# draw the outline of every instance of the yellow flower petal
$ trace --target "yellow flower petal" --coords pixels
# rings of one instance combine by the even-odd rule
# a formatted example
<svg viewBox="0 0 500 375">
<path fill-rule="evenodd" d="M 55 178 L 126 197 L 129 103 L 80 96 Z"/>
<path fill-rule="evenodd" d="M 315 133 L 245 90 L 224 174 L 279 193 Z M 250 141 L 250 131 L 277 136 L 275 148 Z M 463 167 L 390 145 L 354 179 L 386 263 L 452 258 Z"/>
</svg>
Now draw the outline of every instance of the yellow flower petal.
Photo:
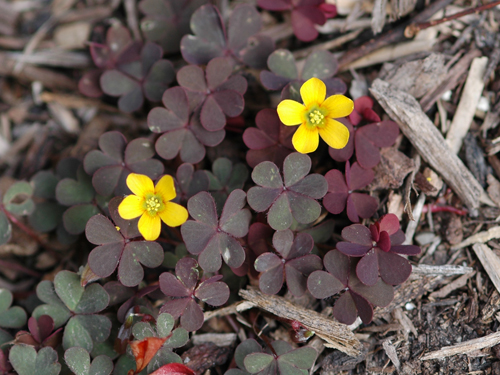
<svg viewBox="0 0 500 375">
<path fill-rule="evenodd" d="M 315 105 L 319 105 L 325 100 L 326 92 L 326 87 L 324 83 L 320 79 L 316 78 L 311 78 L 302 85 L 300 89 L 300 93 L 305 106 L 309 109 L 311 105 L 317 104 Z"/>
<path fill-rule="evenodd" d="M 155 193 L 161 196 L 163 203 L 165 203 L 171 200 L 176 197 L 176 192 L 173 178 L 169 175 L 165 175 L 158 181 L 155 187 Z"/>
<path fill-rule="evenodd" d="M 324 141 L 331 147 L 335 149 L 339 149 L 343 148 L 347 145 L 349 138 L 349 131 L 347 127 L 338 121 L 328 118 L 325 126 L 319 129 L 319 134 Z"/>
<path fill-rule="evenodd" d="M 277 109 L 278 115 L 282 123 L 288 126 L 291 126 L 301 124 L 304 120 L 304 113 L 306 109 L 303 105 L 293 100 L 286 99 L 286 100 L 281 101 L 278 105 Z"/>
<path fill-rule="evenodd" d="M 165 202 L 165 209 L 161 212 L 159 214 L 161 218 L 168 226 L 172 227 L 176 227 L 181 225 L 187 221 L 188 217 L 188 211 L 182 206 L 178 204 L 171 202 Z"/>
<path fill-rule="evenodd" d="M 140 174 L 131 173 L 127 176 L 126 183 L 130 190 L 136 195 L 140 197 L 144 197 L 148 193 L 154 194 L 154 186 L 152 180 L 148 176 Z"/>
<path fill-rule="evenodd" d="M 307 125 L 303 124 L 297 130 L 294 135 L 292 139 L 292 143 L 297 151 L 304 154 L 314 152 L 317 148 L 319 143 L 318 128 L 309 128 Z"/>
<path fill-rule="evenodd" d="M 354 108 L 354 104 L 352 100 L 343 95 L 332 95 L 323 102 L 320 107 L 325 109 L 329 112 L 328 117 L 334 118 L 338 118 L 345 117 L 351 114 Z"/>
<path fill-rule="evenodd" d="M 161 221 L 159 215 L 151 216 L 145 212 L 139 220 L 138 225 L 139 232 L 141 233 L 145 240 L 150 241 L 154 241 L 159 237 L 161 228 Z"/>
<path fill-rule="evenodd" d="M 143 207 L 143 200 L 135 195 L 129 195 L 121 202 L 118 208 L 119 215 L 126 220 L 130 220 L 138 217 L 146 211 Z"/>
</svg>

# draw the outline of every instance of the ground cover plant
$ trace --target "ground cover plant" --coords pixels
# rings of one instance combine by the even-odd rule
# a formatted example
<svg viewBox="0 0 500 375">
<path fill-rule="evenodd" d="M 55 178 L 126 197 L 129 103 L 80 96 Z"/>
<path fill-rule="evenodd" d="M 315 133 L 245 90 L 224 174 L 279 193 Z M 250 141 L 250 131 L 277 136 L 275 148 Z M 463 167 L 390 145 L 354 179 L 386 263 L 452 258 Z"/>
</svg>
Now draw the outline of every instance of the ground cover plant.
<svg viewBox="0 0 500 375">
<path fill-rule="evenodd" d="M 390 322 L 390 311 L 403 315 L 398 293 L 411 283 L 412 269 L 421 258 L 421 246 L 413 243 L 411 206 L 418 188 L 421 197 L 441 195 L 434 205 L 416 204 L 428 219 L 437 211 L 457 216 L 466 213 L 448 186 L 435 188 L 433 174 L 422 174 L 426 162 L 402 154 L 412 148 L 395 121 L 365 92 L 356 91 L 357 74 L 325 46 L 331 38 L 321 34 L 337 16 L 337 5 L 325 0 L 260 0 L 252 2 L 193 0 L 126 0 L 89 31 L 84 50 L 90 66 L 73 74 L 74 97 L 58 99 L 68 107 L 61 108 L 49 101 L 35 102 L 41 112 L 45 105 L 61 123 L 78 115 L 92 125 L 77 148 L 44 159 L 37 168 L 8 170 L 13 178 L 0 181 L 0 249 L 10 256 L 6 261 L 0 251 L 0 272 L 12 271 L 22 275 L 15 284 L 0 279 L 0 374 L 157 375 L 246 374 L 297 375 L 322 372 L 335 355 L 354 356 L 324 332 L 312 329 L 305 314 L 281 315 L 250 300 L 242 303 L 242 290 L 252 291 L 272 305 L 287 300 L 313 314 L 321 314 L 357 340 L 349 329 L 376 327 L 374 332 L 413 330 Z M 288 24 L 288 35 L 282 39 L 269 32 L 269 19 Z M 330 372 L 367 370 L 359 362 L 333 368 Z M 439 99 L 435 121 L 447 110 L 459 110 Z M 232 334 L 230 344 L 220 345 L 221 333 Z M 384 351 L 397 368 L 392 352 L 384 345 Z M 440 244 L 434 236 L 425 247 Z M 410 290 L 403 298 L 417 298 Z M 323 352 L 322 339 L 331 345 Z M 38 101 L 43 97 L 32 87 Z"/>
</svg>

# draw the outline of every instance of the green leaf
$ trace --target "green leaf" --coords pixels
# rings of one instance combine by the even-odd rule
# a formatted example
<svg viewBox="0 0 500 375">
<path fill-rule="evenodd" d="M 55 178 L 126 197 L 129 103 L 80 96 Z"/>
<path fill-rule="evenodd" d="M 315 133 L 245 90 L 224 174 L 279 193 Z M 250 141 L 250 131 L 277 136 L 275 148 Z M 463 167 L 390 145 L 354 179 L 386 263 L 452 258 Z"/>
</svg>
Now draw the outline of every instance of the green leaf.
<svg viewBox="0 0 500 375">
<path fill-rule="evenodd" d="M 92 185 L 92 181 L 90 176 L 86 174 L 82 167 L 79 167 L 77 174 L 77 180 L 69 178 L 62 179 L 56 186 L 56 197 L 59 203 L 66 206 L 72 206 L 77 204 L 90 203 L 95 195 L 95 191 Z"/>
<path fill-rule="evenodd" d="M 244 362 L 245 367 L 247 371 L 253 374 L 262 371 L 272 363 L 274 359 L 272 355 L 267 354 L 263 353 L 252 353 L 245 357 Z"/>
<path fill-rule="evenodd" d="M 95 205 L 91 204 L 80 204 L 71 207 L 66 210 L 63 215 L 63 222 L 65 230 L 70 234 L 77 235 L 83 233 L 86 225 L 89 219 L 93 216 L 99 214 L 99 209 Z"/>
<path fill-rule="evenodd" d="M 266 161 L 257 165 L 254 169 L 252 173 L 252 178 L 255 183 L 263 187 L 269 188 L 278 189 L 283 187 L 283 182 L 278 168 L 275 164 L 271 162 Z"/>
<path fill-rule="evenodd" d="M 10 223 L 5 214 L 5 213 L 0 211 L 0 245 L 2 245 L 8 242 L 11 238 L 12 232 L 12 228 Z"/>
<path fill-rule="evenodd" d="M 69 310 L 74 311 L 80 300 L 85 290 L 80 284 L 80 277 L 75 273 L 68 271 L 63 270 L 58 273 L 55 277 L 54 282 L 55 290 L 60 299 L 61 299 Z"/>
<path fill-rule="evenodd" d="M 278 362 L 286 361 L 298 368 L 303 369 L 309 369 L 314 363 L 318 354 L 316 350 L 310 347 L 303 347 L 294 350 L 290 352 L 284 354 L 279 357 Z"/>
<path fill-rule="evenodd" d="M 156 325 L 156 329 L 159 337 L 167 337 L 171 332 L 175 322 L 174 318 L 169 314 L 167 313 L 163 313 L 158 316 Z"/>
<path fill-rule="evenodd" d="M 189 335 L 187 330 L 181 327 L 177 328 L 173 331 L 171 336 L 166 340 L 163 346 L 165 348 L 177 348 L 182 347 L 188 343 L 189 339 Z"/>
<path fill-rule="evenodd" d="M 14 214 L 22 216 L 31 214 L 34 210 L 35 206 L 31 198 L 33 193 L 32 185 L 24 181 L 20 181 L 13 184 L 6 192 L 3 197 L 3 202 L 5 209 Z"/>
<path fill-rule="evenodd" d="M 71 347 L 78 346 L 83 348 L 90 352 L 93 350 L 93 341 L 100 342 L 106 340 L 110 333 L 111 326 L 111 322 L 107 317 L 100 315 L 78 315 L 71 318 L 65 328 L 63 338 L 63 346 L 66 350 Z"/>
<path fill-rule="evenodd" d="M 288 78 L 292 80 L 298 78 L 297 68 L 295 64 L 295 59 L 290 51 L 283 49 L 278 49 L 273 52 L 268 58 L 267 63 L 269 69 L 274 73 L 280 76 Z"/>
<path fill-rule="evenodd" d="M 288 198 L 288 194 L 281 194 L 276 200 L 269 210 L 268 215 L 268 222 L 271 227 L 276 230 L 284 230 L 289 228 L 293 221 L 290 205 Z"/>
<path fill-rule="evenodd" d="M 102 311 L 108 306 L 109 302 L 109 296 L 102 286 L 98 284 L 91 284 L 85 288 L 84 292 L 75 309 L 74 310 L 75 313 L 86 314 L 90 314 Z"/>
<path fill-rule="evenodd" d="M 182 363 L 182 360 L 180 356 L 173 352 L 168 348 L 162 346 L 157 352 L 153 358 L 150 362 L 147 367 L 147 373 L 150 374 L 154 371 L 163 366 L 170 363 Z"/>
<path fill-rule="evenodd" d="M 33 196 L 48 199 L 55 199 L 55 192 L 56 186 L 59 181 L 59 178 L 55 176 L 53 172 L 49 171 L 40 171 L 31 178 L 31 182 L 33 186 Z"/>
<path fill-rule="evenodd" d="M 138 322 L 133 326 L 132 331 L 133 335 L 136 340 L 141 340 L 145 339 L 149 337 L 156 337 L 156 334 L 153 328 L 150 323 L 144 322 Z"/>
<path fill-rule="evenodd" d="M 120 96 L 129 92 L 130 92 L 138 86 L 138 83 L 117 70 L 109 70 L 102 74 L 100 80 L 102 90 L 107 94 L 113 96 Z"/>
<path fill-rule="evenodd" d="M 53 305 L 45 304 L 43 305 L 37 306 L 33 312 L 32 316 L 38 319 L 41 315 L 46 315 L 50 316 L 53 320 L 55 329 L 59 328 L 64 325 L 71 316 L 71 312 L 64 306 L 59 304 Z"/>
<path fill-rule="evenodd" d="M 324 50 L 320 50 L 312 53 L 307 58 L 302 71 L 301 78 L 305 81 L 311 78 L 315 77 L 321 79 L 331 78 L 337 71 L 338 67 L 338 63 L 332 53 Z"/>
<path fill-rule="evenodd" d="M 33 347 L 25 344 L 22 344 L 13 346 L 9 354 L 9 359 L 13 367 L 19 375 L 31 375 L 35 374 L 40 375 L 57 375 L 61 370 L 61 365 L 58 361 L 58 357 L 56 351 L 50 347 L 44 347 L 37 353 Z"/>
<path fill-rule="evenodd" d="M 88 352 L 84 348 L 78 347 L 72 347 L 65 351 L 64 358 L 66 363 L 73 373 L 77 375 L 88 375 L 90 368 L 90 356 Z"/>
<path fill-rule="evenodd" d="M 101 355 L 96 357 L 95 357 L 92 363 L 90 368 L 89 375 L 110 375 L 113 370 L 113 363 L 111 359 L 107 356 L 105 355 Z"/>
</svg>

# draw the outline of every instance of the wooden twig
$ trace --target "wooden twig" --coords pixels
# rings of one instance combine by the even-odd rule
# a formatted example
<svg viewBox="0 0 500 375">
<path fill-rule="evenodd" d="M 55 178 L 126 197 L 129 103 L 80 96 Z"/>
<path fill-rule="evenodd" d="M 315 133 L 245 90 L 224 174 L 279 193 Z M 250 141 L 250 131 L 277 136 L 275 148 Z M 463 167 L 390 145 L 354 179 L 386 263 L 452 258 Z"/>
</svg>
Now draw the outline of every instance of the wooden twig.
<svg viewBox="0 0 500 375">
<path fill-rule="evenodd" d="M 339 64 L 341 69 L 348 65 L 352 62 L 382 47 L 405 40 L 404 31 L 407 26 L 411 23 L 417 23 L 426 21 L 434 14 L 452 2 L 452 0 L 438 0 L 433 2 L 410 21 L 392 29 L 382 34 L 378 37 L 370 40 L 362 45 L 347 52 L 339 59 Z"/>
<path fill-rule="evenodd" d="M 460 82 L 461 78 L 467 71 L 472 61 L 476 57 L 481 56 L 481 52 L 477 49 L 472 49 L 459 60 L 448 72 L 442 81 L 437 84 L 435 88 L 423 96 L 420 100 L 420 104 L 424 112 L 427 112 L 437 100 L 441 97 L 443 93 L 454 88 Z"/>
<path fill-rule="evenodd" d="M 469 237 L 465 240 L 451 247 L 451 250 L 457 250 L 473 244 L 480 243 L 485 243 L 493 239 L 500 238 L 500 226 L 496 226 L 489 229 L 489 230 L 477 233 Z"/>
<path fill-rule="evenodd" d="M 478 216 L 479 198 L 486 194 L 481 186 L 459 158 L 449 150 L 442 135 L 432 122 L 422 110 L 414 97 L 403 91 L 391 88 L 387 82 L 376 78 L 370 91 L 390 117 L 398 123 L 402 131 L 427 163 L 439 174 L 456 193 L 469 209 L 471 216 Z"/>
<path fill-rule="evenodd" d="M 500 4 L 500 1 L 495 1 L 490 3 L 486 4 L 473 8 L 468 9 L 440 19 L 427 22 L 419 23 L 413 23 L 408 26 L 405 30 L 405 36 L 409 38 L 413 37 L 421 30 L 454 20 L 467 15 L 490 9 Z"/>
<path fill-rule="evenodd" d="M 453 291 L 462 287 L 466 285 L 468 279 L 475 275 L 475 271 L 472 272 L 467 274 L 462 275 L 458 278 L 450 283 L 447 284 L 442 288 L 441 289 L 431 293 L 429 296 L 430 299 L 443 298 L 445 297 Z"/>
<path fill-rule="evenodd" d="M 421 357 L 421 360 L 440 359 L 454 355 L 465 354 L 469 353 L 486 348 L 492 347 L 500 343 L 500 332 L 496 332 L 489 335 L 471 340 L 464 342 L 458 344 L 453 346 L 444 347 L 439 350 L 431 352 Z"/>
<path fill-rule="evenodd" d="M 429 265 L 421 264 L 417 266 L 413 266 L 412 273 L 411 277 L 434 276 L 439 276 L 437 275 L 446 276 L 452 276 L 461 275 L 473 272 L 473 268 L 469 267 L 453 265 L 438 265 L 440 266 L 433 265 Z"/>
<path fill-rule="evenodd" d="M 491 280 L 497 290 L 500 291 L 500 260 L 487 245 L 478 243 L 476 243 L 472 248 L 476 254 Z"/>
<path fill-rule="evenodd" d="M 266 295 L 255 289 L 240 289 L 239 295 L 259 308 L 285 319 L 292 321 L 298 321 L 307 329 L 313 332 L 327 342 L 328 346 L 339 350 L 351 356 L 357 356 L 361 349 L 361 344 L 347 326 L 338 322 L 332 318 L 329 318 L 314 311 L 293 304 L 287 300 L 281 297 L 273 295 Z"/>
<path fill-rule="evenodd" d="M 483 79 L 488 62 L 488 57 L 477 57 L 472 62 L 469 72 L 462 94 L 461 98 L 451 124 L 448 131 L 446 141 L 450 149 L 457 155 L 462 145 L 463 141 L 469 130 L 480 98 L 484 87 Z"/>
<path fill-rule="evenodd" d="M 299 50 L 293 52 L 294 58 L 298 59 L 307 57 L 311 52 L 318 50 L 331 50 L 337 48 L 350 41 L 356 39 L 363 30 L 362 29 L 358 29 L 332 40 Z"/>
</svg>

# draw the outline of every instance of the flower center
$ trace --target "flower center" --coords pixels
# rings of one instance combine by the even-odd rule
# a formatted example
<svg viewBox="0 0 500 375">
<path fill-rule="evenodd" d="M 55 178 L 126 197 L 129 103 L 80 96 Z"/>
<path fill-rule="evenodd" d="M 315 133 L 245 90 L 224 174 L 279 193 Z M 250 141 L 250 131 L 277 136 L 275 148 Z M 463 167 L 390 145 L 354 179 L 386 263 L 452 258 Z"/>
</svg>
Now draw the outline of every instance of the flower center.
<svg viewBox="0 0 500 375">
<path fill-rule="evenodd" d="M 151 216 L 155 216 L 163 207 L 163 202 L 161 198 L 156 195 L 151 195 L 145 199 L 144 207 L 147 213 Z"/>
<path fill-rule="evenodd" d="M 314 107 L 309 110 L 305 115 L 307 123 L 312 127 L 323 127 L 325 124 L 325 112 L 315 105 Z"/>
</svg>

